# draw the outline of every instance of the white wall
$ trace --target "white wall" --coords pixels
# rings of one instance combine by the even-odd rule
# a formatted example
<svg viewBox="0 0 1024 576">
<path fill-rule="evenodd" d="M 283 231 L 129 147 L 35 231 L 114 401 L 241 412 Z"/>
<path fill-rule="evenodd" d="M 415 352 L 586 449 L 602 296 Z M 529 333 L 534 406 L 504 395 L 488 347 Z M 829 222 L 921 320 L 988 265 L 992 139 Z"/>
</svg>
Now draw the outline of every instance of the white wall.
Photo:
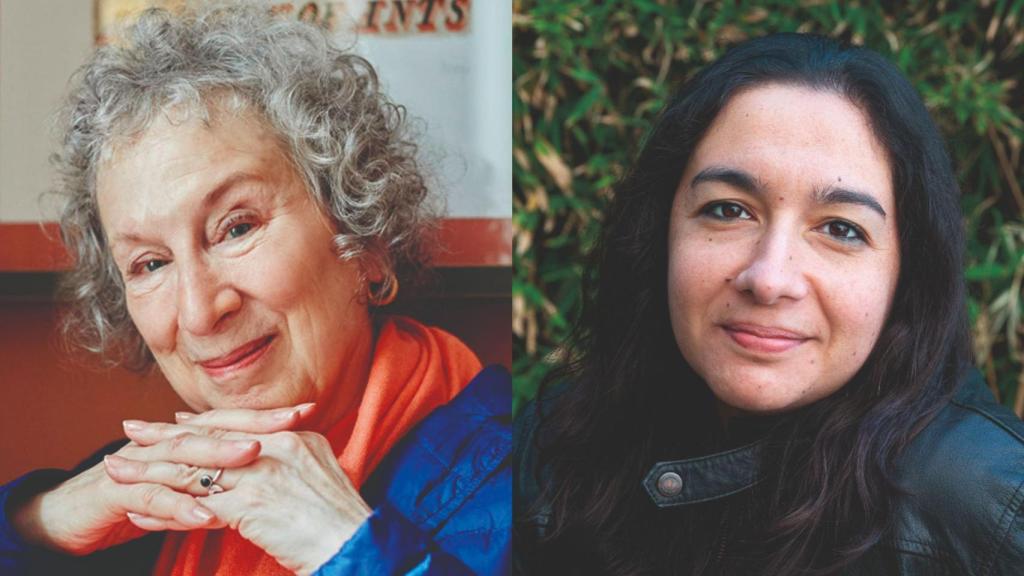
<svg viewBox="0 0 1024 576">
<path fill-rule="evenodd" d="M 71 74 L 82 62 L 92 46 L 93 38 L 92 24 L 93 2 L 86 0 L 0 0 L 0 222 L 54 219 L 53 202 L 48 210 L 40 202 L 40 195 L 52 186 L 52 174 L 47 159 L 52 150 L 51 131 L 52 118 Z"/>
<path fill-rule="evenodd" d="M 388 93 L 397 102 L 406 106 L 411 115 L 425 121 L 427 132 L 424 139 L 427 154 L 440 156 L 442 187 L 448 189 L 448 209 L 452 216 L 510 217 L 512 212 L 512 52 L 511 0 L 477 0 L 472 3 L 472 19 L 467 33 L 454 35 L 363 35 L 359 37 L 359 49 L 378 69 Z"/>
</svg>

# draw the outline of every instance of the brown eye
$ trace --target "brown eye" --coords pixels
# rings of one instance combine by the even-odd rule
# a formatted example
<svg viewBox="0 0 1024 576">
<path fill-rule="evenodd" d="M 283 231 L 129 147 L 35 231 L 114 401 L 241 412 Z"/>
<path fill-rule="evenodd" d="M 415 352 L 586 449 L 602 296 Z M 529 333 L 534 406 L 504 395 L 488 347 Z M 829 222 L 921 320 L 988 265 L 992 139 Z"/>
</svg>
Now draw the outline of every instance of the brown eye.
<svg viewBox="0 0 1024 576">
<path fill-rule="evenodd" d="M 703 213 L 713 218 L 720 220 L 731 220 L 740 219 L 747 220 L 752 219 L 751 215 L 742 205 L 732 202 L 719 202 L 707 206 L 703 211 Z"/>
<path fill-rule="evenodd" d="M 834 220 L 826 223 L 819 229 L 824 233 L 840 241 L 852 243 L 863 242 L 866 240 L 865 236 L 858 227 L 850 223 L 838 220 Z"/>
</svg>

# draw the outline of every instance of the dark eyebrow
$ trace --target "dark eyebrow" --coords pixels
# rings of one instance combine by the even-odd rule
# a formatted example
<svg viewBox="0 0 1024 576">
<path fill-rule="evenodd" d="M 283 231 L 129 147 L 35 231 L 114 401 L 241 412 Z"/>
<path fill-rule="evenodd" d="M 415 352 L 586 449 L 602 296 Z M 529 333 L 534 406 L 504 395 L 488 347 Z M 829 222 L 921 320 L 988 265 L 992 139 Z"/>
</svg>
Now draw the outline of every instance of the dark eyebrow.
<svg viewBox="0 0 1024 576">
<path fill-rule="evenodd" d="M 691 187 L 708 182 L 720 182 L 734 187 L 751 194 L 764 195 L 764 187 L 755 176 L 739 169 L 719 166 L 711 166 L 699 172 L 691 182 Z M 852 204 L 864 206 L 876 212 L 885 219 L 887 214 L 872 194 L 833 185 L 814 190 L 814 199 L 821 204 Z"/>
<path fill-rule="evenodd" d="M 852 204 L 864 206 L 878 213 L 884 220 L 887 215 L 885 211 L 874 197 L 870 194 L 836 186 L 828 186 L 827 188 L 815 190 L 814 196 L 819 203 L 826 204 Z"/>
<path fill-rule="evenodd" d="M 691 181 L 691 187 L 695 187 L 700 184 L 708 182 L 720 182 L 735 187 L 752 194 L 762 194 L 764 188 L 755 176 L 738 169 L 718 166 L 711 166 L 699 172 Z"/>
</svg>

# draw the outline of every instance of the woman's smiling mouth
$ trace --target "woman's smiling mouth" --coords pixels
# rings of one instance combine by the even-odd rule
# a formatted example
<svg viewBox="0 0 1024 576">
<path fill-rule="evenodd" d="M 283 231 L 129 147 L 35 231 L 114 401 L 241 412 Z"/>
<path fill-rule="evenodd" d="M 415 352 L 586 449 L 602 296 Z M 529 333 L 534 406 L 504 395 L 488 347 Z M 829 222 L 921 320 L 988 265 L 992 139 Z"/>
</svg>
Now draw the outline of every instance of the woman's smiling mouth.
<svg viewBox="0 0 1024 576">
<path fill-rule="evenodd" d="M 798 346 L 810 339 L 804 335 L 788 330 L 744 323 L 722 324 L 723 330 L 729 335 L 731 339 L 744 349 L 757 353 L 768 354 L 777 354 L 785 352 Z"/>
<path fill-rule="evenodd" d="M 275 337 L 271 335 L 253 340 L 246 343 L 225 355 L 199 363 L 205 372 L 212 377 L 221 377 L 226 376 L 253 365 L 266 355 Z"/>
</svg>

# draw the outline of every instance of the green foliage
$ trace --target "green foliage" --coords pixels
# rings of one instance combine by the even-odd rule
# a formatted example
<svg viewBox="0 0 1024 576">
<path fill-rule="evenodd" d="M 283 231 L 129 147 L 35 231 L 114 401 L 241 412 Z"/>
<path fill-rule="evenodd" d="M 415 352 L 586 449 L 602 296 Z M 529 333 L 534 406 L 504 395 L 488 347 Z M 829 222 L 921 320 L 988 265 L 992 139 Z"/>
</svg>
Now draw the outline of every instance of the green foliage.
<svg viewBox="0 0 1024 576">
<path fill-rule="evenodd" d="M 514 325 L 514 374 L 518 404 L 533 393 L 558 356 L 559 344 L 565 341 L 579 305 L 579 279 L 614 183 L 623 175 L 655 114 L 678 85 L 733 45 L 748 38 L 784 31 L 816 32 L 867 46 L 893 60 L 915 84 L 948 140 L 961 183 L 968 238 L 968 282 L 977 361 L 1000 400 L 1024 413 L 1024 304 L 1020 293 L 1024 270 L 1024 195 L 1021 191 L 1024 88 L 1017 82 L 1024 65 L 1024 0 L 992 0 L 970 3 L 915 1 L 901 3 L 802 1 L 675 2 L 666 0 L 514 0 Z"/>
</svg>

